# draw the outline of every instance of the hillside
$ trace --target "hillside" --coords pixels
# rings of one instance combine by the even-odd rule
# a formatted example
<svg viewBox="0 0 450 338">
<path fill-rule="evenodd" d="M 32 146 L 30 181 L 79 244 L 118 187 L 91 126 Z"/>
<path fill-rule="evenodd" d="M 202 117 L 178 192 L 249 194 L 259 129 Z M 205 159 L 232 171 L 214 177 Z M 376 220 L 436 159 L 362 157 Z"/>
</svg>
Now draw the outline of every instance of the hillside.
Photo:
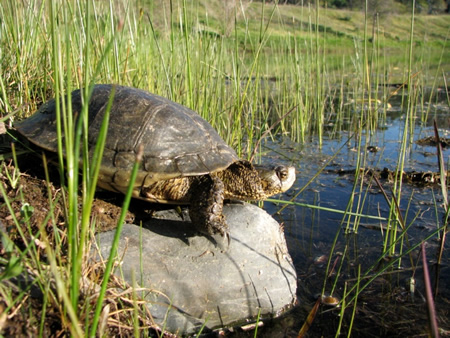
<svg viewBox="0 0 450 338">
<path fill-rule="evenodd" d="M 314 7 L 283 4 L 276 5 L 269 3 L 264 5 L 260 2 L 244 1 L 240 4 L 231 1 L 211 0 L 201 0 L 188 3 L 189 18 L 197 18 L 197 22 L 190 22 L 194 27 L 209 33 L 230 36 L 235 34 L 235 17 L 238 31 L 256 34 L 260 33 L 261 19 L 266 26 L 270 21 L 268 32 L 273 37 L 282 37 L 288 34 L 295 36 L 307 36 L 311 33 L 315 35 L 315 29 L 317 28 L 321 36 L 333 40 L 338 40 L 340 45 L 343 37 L 349 44 L 354 38 L 359 39 L 364 38 L 365 16 L 363 11 L 358 10 L 336 9 L 319 7 L 318 13 Z M 370 38 L 377 29 L 385 44 L 396 44 L 409 41 L 411 24 L 411 13 L 405 14 L 390 14 L 385 12 L 381 14 L 369 14 L 367 20 L 368 34 Z M 443 46 L 445 39 L 448 38 L 449 28 L 448 15 L 428 15 L 415 13 L 414 35 L 416 41 L 431 41 L 438 46 Z M 170 11 L 169 2 L 162 2 L 152 5 L 152 18 L 160 29 L 166 28 L 167 22 L 167 16 Z M 174 10 L 173 21 L 179 25 L 183 16 L 181 12 L 182 2 L 173 6 Z"/>
</svg>

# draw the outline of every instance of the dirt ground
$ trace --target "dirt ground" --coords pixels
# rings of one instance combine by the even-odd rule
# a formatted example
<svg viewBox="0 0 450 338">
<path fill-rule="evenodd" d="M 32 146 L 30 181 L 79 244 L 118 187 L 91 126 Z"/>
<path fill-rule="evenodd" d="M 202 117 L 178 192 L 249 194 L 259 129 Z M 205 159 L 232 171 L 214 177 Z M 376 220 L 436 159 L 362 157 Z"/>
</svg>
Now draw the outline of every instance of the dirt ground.
<svg viewBox="0 0 450 338">
<path fill-rule="evenodd" d="M 50 183 L 45 180 L 45 174 L 39 159 L 34 156 L 26 156 L 19 159 L 20 176 L 10 161 L 6 160 L 1 163 L 0 180 L 4 193 L 0 194 L 0 231 L 2 238 L 0 245 L 0 259 L 7 263 L 18 251 L 10 248 L 4 238 L 9 238 L 22 253 L 30 249 L 30 243 L 34 242 L 34 256 L 44 263 L 48 263 L 43 238 L 44 233 L 53 247 L 59 248 L 59 258 L 63 264 L 67 257 L 67 244 L 65 216 L 64 195 L 59 183 L 59 173 L 54 167 L 49 168 Z M 53 304 L 47 304 L 45 310 L 45 317 L 43 317 L 42 291 L 35 285 L 30 288 L 30 283 L 23 283 L 23 272 L 18 276 L 7 278 L 2 278 L 2 263 L 0 269 L 0 333 L 4 336 L 38 336 L 41 329 L 44 336 L 63 336 L 70 334 L 61 322 L 61 309 L 57 302 Z M 95 225 L 95 231 L 106 231 L 115 228 L 121 211 L 123 196 L 109 192 L 98 192 L 93 204 L 91 216 Z M 127 223 L 144 221 L 151 217 L 152 205 L 143 201 L 133 200 L 126 218 Z M 22 299 L 18 304 L 10 304 L 9 299 Z M 127 331 L 123 330 L 120 336 L 128 336 Z M 23 297 L 19 297 L 25 289 L 27 294 Z M 8 297 L 4 296 L 4 292 L 8 292 Z M 113 327 L 109 333 L 115 332 Z M 46 318 L 40 324 L 41 318 Z M 14 180 L 14 175 L 19 175 Z"/>
</svg>

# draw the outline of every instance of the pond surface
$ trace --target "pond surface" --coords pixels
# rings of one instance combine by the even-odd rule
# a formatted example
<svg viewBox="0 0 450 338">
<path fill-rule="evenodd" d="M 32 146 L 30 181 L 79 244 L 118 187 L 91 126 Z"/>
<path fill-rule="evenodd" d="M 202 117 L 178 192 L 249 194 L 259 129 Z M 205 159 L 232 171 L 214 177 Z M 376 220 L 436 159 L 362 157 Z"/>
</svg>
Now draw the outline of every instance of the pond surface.
<svg viewBox="0 0 450 338">
<path fill-rule="evenodd" d="M 436 265 L 439 244 L 438 235 L 432 233 L 443 224 L 444 211 L 441 187 L 437 184 L 423 186 L 404 183 L 401 188 L 400 210 L 407 228 L 407 238 L 396 245 L 394 254 L 383 257 L 383 239 L 386 235 L 386 220 L 361 217 L 355 225 L 355 218 L 323 208 L 345 211 L 352 195 L 354 199 L 352 212 L 388 219 L 390 208 L 376 182 L 367 176 L 361 186 L 360 179 L 354 192 L 355 175 L 351 170 L 357 167 L 358 155 L 365 157 L 364 168 L 381 169 L 386 168 L 396 171 L 407 114 L 400 109 L 401 96 L 390 99 L 392 106 L 373 133 L 364 131 L 359 151 L 357 138 L 349 139 L 350 131 L 330 131 L 323 140 L 322 145 L 314 138 L 302 144 L 296 144 L 284 138 L 263 145 L 264 158 L 269 161 L 273 158 L 282 158 L 296 166 L 298 178 L 295 187 L 281 197 L 301 204 L 287 206 L 280 215 L 275 214 L 281 206 L 270 202 L 264 204 L 265 209 L 284 225 L 288 246 L 298 274 L 298 306 L 280 320 L 266 326 L 258 331 L 258 336 L 295 337 L 323 289 L 329 254 L 334 270 L 326 280 L 325 293 L 330 293 L 336 283 L 333 295 L 341 300 L 345 288 L 349 289 L 355 285 L 360 267 L 360 276 L 369 275 L 360 282 L 361 288 L 369 281 L 369 277 L 381 273 L 358 296 L 352 332 L 352 336 L 376 337 L 383 336 L 422 336 L 427 334 L 427 318 L 421 254 L 418 247 L 388 268 L 386 266 L 409 248 L 425 240 L 432 287 L 435 292 L 436 313 L 439 327 L 449 332 L 450 325 L 449 241 L 447 237 L 441 266 Z M 450 136 L 450 110 L 445 98 L 430 107 L 428 117 L 421 123 L 419 107 L 410 130 L 405 154 L 404 171 L 439 172 L 435 146 L 420 146 L 415 141 L 434 135 L 433 121 L 436 120 L 441 138 Z M 321 305 L 307 336 L 334 337 L 338 331 L 341 308 Z M 340 333 L 348 334 L 354 302 L 345 310 Z M 388 196 L 392 196 L 393 183 L 380 179 L 380 183 Z M 444 160 L 447 166 L 450 156 L 450 149 L 443 148 Z M 339 169 L 350 169 L 346 175 L 338 174 Z M 411 292 L 411 277 L 415 281 L 415 291 Z M 308 183 L 320 170 L 321 172 L 308 186 Z M 378 151 L 372 152 L 366 150 L 369 146 Z M 350 231 L 344 231 L 348 220 Z M 348 302 L 356 293 L 352 292 Z"/>
</svg>

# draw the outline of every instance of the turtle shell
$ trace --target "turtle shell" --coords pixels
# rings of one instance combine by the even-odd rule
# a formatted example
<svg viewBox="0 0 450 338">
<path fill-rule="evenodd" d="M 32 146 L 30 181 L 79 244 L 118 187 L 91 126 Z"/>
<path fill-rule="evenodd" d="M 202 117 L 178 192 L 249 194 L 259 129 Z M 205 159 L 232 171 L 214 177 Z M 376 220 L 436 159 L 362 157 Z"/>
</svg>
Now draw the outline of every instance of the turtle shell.
<svg viewBox="0 0 450 338">
<path fill-rule="evenodd" d="M 143 146 L 143 157 L 140 171 L 136 181 L 136 186 L 147 186 L 157 181 L 179 177 L 201 175 L 222 170 L 239 159 L 234 150 L 226 144 L 210 124 L 193 111 L 181 105 L 164 98 L 139 89 L 116 85 L 114 99 L 111 110 L 107 136 L 98 182 L 99 186 L 111 190 L 125 192 L 127 188 L 131 169 L 134 163 L 139 148 Z M 29 118 L 16 124 L 17 131 L 36 145 L 48 151 L 57 152 L 56 104 L 53 99 L 41 106 L 39 110 Z M 90 152 L 94 149 L 113 85 L 95 85 L 89 104 L 88 116 L 88 140 Z M 75 90 L 71 95 L 73 115 L 77 118 L 80 114 L 83 105 L 80 90 Z"/>
</svg>

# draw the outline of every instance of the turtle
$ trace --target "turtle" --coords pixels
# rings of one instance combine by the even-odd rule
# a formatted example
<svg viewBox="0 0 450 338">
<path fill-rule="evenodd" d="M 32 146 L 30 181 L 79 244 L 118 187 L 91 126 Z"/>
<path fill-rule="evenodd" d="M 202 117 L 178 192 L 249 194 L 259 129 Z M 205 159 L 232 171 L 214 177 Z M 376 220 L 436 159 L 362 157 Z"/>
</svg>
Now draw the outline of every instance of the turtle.
<svg viewBox="0 0 450 338">
<path fill-rule="evenodd" d="M 272 195 L 284 192 L 292 186 L 296 176 L 294 167 L 283 165 L 254 165 L 249 161 L 239 158 L 235 151 L 223 140 L 212 126 L 197 113 L 186 107 L 163 97 L 135 88 L 109 84 L 96 84 L 93 89 L 88 108 L 88 150 L 91 157 L 110 97 L 114 88 L 113 101 L 111 106 L 107 134 L 97 187 L 114 192 L 125 193 L 130 182 L 130 174 L 138 153 L 142 155 L 138 174 L 133 187 L 133 197 L 151 202 L 189 205 L 189 213 L 192 223 L 200 233 L 229 239 L 229 229 L 222 211 L 225 200 L 262 200 Z M 30 117 L 13 125 L 17 132 L 36 146 L 46 151 L 57 152 L 56 101 L 52 99 L 45 103 Z M 80 89 L 71 92 L 70 99 L 75 120 L 79 117 L 83 104 L 82 93 Z"/>
</svg>

